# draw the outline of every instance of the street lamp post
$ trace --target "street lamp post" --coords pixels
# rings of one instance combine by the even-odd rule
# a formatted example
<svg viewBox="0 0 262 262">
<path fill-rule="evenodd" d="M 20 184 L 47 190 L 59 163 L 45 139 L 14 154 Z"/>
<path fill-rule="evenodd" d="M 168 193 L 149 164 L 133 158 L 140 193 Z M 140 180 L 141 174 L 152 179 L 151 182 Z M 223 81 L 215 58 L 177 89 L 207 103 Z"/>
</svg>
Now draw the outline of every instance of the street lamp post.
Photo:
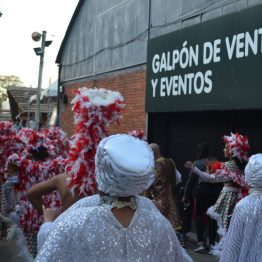
<svg viewBox="0 0 262 262">
<path fill-rule="evenodd" d="M 35 122 L 35 129 L 38 130 L 39 130 L 40 117 L 40 105 L 41 91 L 42 81 L 43 69 L 44 61 L 45 47 L 47 47 L 53 42 L 51 41 L 46 41 L 46 31 L 42 31 L 42 34 L 35 32 L 32 33 L 32 38 L 34 41 L 38 41 L 41 39 L 42 39 L 41 43 L 41 47 L 34 48 L 34 50 L 37 56 L 40 56 L 39 70 L 38 79 L 37 93 L 36 100 Z"/>
</svg>

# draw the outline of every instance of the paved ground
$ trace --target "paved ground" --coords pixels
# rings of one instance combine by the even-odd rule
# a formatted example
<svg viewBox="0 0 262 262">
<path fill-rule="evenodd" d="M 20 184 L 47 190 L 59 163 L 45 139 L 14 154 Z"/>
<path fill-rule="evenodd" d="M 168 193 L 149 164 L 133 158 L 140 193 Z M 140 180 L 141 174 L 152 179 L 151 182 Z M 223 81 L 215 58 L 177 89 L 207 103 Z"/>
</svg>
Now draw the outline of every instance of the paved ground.
<svg viewBox="0 0 262 262">
<path fill-rule="evenodd" d="M 194 262 L 214 262 L 219 261 L 213 256 L 209 255 L 207 251 L 206 250 L 205 254 L 202 254 L 194 252 L 195 247 L 196 249 L 196 244 L 192 242 L 189 242 L 188 244 L 188 248 L 186 250 L 188 253 L 192 258 Z"/>
<path fill-rule="evenodd" d="M 10 242 L 2 241 L 1 239 L 0 244 L 0 261 L 3 262 L 27 262 L 21 258 L 16 256 L 15 251 L 15 245 L 14 241 Z M 217 260 L 212 256 L 206 253 L 207 254 L 199 254 L 193 251 L 196 247 L 196 243 L 193 241 L 189 241 L 188 244 L 188 248 L 186 249 L 188 253 L 192 258 L 194 262 L 216 262 Z"/>
<path fill-rule="evenodd" d="M 186 250 L 188 253 L 192 258 L 194 262 L 216 262 L 218 261 L 215 256 L 209 255 L 207 250 L 202 253 L 197 253 L 193 250 L 197 247 L 197 238 L 195 233 L 190 232 L 189 234 L 188 232 L 188 239 L 187 246 Z"/>
<path fill-rule="evenodd" d="M 14 241 L 10 241 L 10 242 L 0 240 L 0 261 L 3 262 L 25 262 L 24 259 L 21 258 L 16 255 L 16 246 Z"/>
</svg>

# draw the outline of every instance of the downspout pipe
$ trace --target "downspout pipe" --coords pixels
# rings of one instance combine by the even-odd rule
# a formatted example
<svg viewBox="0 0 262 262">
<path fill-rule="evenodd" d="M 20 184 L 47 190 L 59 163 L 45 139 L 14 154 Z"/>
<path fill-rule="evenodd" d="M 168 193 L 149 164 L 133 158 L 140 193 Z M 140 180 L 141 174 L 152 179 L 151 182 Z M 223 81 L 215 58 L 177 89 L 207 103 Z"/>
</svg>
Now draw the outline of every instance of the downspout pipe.
<svg viewBox="0 0 262 262">
<path fill-rule="evenodd" d="M 58 64 L 58 76 L 57 91 L 57 111 L 56 126 L 59 127 L 60 127 L 61 123 L 60 118 L 61 100 L 60 94 L 61 78 L 61 64 Z"/>
</svg>

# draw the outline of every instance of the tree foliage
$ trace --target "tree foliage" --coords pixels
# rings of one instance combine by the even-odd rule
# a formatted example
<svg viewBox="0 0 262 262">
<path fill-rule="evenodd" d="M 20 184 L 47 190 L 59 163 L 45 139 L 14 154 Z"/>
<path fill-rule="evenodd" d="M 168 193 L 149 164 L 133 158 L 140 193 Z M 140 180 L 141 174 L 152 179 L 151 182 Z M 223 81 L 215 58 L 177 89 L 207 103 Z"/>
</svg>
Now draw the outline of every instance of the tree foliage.
<svg viewBox="0 0 262 262">
<path fill-rule="evenodd" d="M 18 76 L 12 75 L 0 75 L 0 102 L 5 101 L 7 99 L 6 88 L 9 86 L 21 86 L 23 83 Z"/>
<path fill-rule="evenodd" d="M 0 87 L 5 88 L 9 86 L 21 86 L 23 83 L 18 76 L 12 75 L 0 75 Z"/>
<path fill-rule="evenodd" d="M 0 88 L 0 105 L 1 103 L 1 102 L 6 100 L 7 98 L 6 89 L 5 89 L 1 87 Z"/>
</svg>

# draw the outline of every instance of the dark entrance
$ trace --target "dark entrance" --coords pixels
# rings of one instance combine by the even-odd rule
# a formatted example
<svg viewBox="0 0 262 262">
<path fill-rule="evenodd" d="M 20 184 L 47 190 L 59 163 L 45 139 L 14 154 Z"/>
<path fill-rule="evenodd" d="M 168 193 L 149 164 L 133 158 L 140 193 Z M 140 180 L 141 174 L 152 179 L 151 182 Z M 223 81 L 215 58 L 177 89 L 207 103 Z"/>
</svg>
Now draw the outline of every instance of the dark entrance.
<svg viewBox="0 0 262 262">
<path fill-rule="evenodd" d="M 149 113 L 148 120 L 148 141 L 159 143 L 161 150 L 163 156 L 172 157 L 175 161 L 180 172 L 184 173 L 188 171 L 184 169 L 183 165 L 186 160 L 194 160 L 195 156 L 194 150 L 199 142 L 206 142 L 210 147 L 213 156 L 217 156 L 220 161 L 224 161 L 223 151 L 224 145 L 222 138 L 223 135 L 229 135 L 231 131 L 237 131 L 242 134 L 248 136 L 251 148 L 250 155 L 256 153 L 262 153 L 262 110 L 250 111 L 244 110 L 246 111 L 204 111 L 196 112 L 174 113 Z"/>
</svg>

